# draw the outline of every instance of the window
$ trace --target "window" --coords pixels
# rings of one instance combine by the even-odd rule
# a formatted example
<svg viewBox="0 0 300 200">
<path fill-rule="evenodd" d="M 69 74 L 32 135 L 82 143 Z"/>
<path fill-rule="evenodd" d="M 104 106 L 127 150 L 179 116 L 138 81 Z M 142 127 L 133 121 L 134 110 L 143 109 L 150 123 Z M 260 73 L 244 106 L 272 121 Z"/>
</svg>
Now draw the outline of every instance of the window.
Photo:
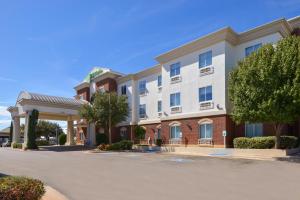
<svg viewBox="0 0 300 200">
<path fill-rule="evenodd" d="M 200 139 L 211 139 L 212 137 L 213 130 L 212 129 L 212 124 L 210 123 L 206 123 L 204 124 L 200 124 L 199 127 L 199 135 Z"/>
<path fill-rule="evenodd" d="M 146 80 L 142 80 L 144 81 L 140 81 L 139 84 L 139 93 L 142 94 L 146 93 Z"/>
<path fill-rule="evenodd" d="M 161 128 L 158 128 L 157 131 L 156 139 L 161 139 Z"/>
<path fill-rule="evenodd" d="M 245 55 L 247 56 L 251 54 L 253 52 L 257 51 L 262 45 L 262 43 L 257 44 L 252 46 L 248 46 L 250 47 L 245 48 Z"/>
<path fill-rule="evenodd" d="M 177 93 L 170 94 L 170 107 L 179 106 L 180 106 L 180 93 L 179 92 Z"/>
<path fill-rule="evenodd" d="M 208 52 L 203 53 L 199 55 L 199 68 L 200 68 L 212 65 L 212 51 L 208 51 Z"/>
<path fill-rule="evenodd" d="M 177 139 L 181 138 L 181 130 L 179 125 L 174 125 L 176 126 L 171 126 L 170 129 L 170 133 L 171 131 L 170 135 L 171 139 Z"/>
<path fill-rule="evenodd" d="M 85 138 L 85 137 L 83 132 L 80 132 L 80 139 L 82 142 Z"/>
<path fill-rule="evenodd" d="M 126 95 L 127 89 L 126 85 L 122 85 L 124 86 L 121 86 L 121 95 Z"/>
<path fill-rule="evenodd" d="M 212 86 L 209 86 L 205 87 L 199 88 L 199 102 L 210 101 L 212 100 Z"/>
<path fill-rule="evenodd" d="M 162 86 L 162 76 L 160 74 L 157 78 L 157 86 L 160 87 Z"/>
<path fill-rule="evenodd" d="M 172 64 L 170 67 L 170 77 L 174 77 L 175 76 L 180 75 L 180 63 L 178 62 L 179 63 Z"/>
<path fill-rule="evenodd" d="M 146 104 L 143 104 L 139 105 L 139 117 L 142 118 L 146 118 Z"/>
<path fill-rule="evenodd" d="M 98 91 L 101 93 L 105 93 L 106 91 L 104 87 L 105 86 L 100 86 L 102 87 L 99 87 Z"/>
<path fill-rule="evenodd" d="M 160 101 L 162 100 L 158 101 L 157 107 L 158 105 L 157 110 L 158 112 L 162 112 L 162 101 Z"/>
<path fill-rule="evenodd" d="M 263 124 L 261 123 L 246 123 L 245 126 L 245 136 L 247 137 L 251 137 L 262 136 L 263 134 Z"/>
<path fill-rule="evenodd" d="M 80 97 L 79 98 L 80 100 L 84 100 L 84 95 L 82 94 L 78 96 Z"/>
<path fill-rule="evenodd" d="M 126 127 L 122 127 L 120 130 L 120 135 L 122 139 L 126 138 L 127 136 L 127 131 Z"/>
</svg>

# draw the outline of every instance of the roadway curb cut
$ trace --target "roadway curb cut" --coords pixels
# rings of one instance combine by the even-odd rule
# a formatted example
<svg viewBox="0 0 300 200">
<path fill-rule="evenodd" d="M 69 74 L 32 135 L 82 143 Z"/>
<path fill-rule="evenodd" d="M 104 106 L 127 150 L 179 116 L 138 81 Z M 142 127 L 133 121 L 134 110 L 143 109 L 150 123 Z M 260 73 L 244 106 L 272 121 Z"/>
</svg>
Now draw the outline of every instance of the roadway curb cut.
<svg viewBox="0 0 300 200">
<path fill-rule="evenodd" d="M 44 196 L 43 196 L 41 200 L 69 200 L 69 199 L 59 192 L 53 188 L 49 186 L 45 186 L 46 192 Z"/>
</svg>

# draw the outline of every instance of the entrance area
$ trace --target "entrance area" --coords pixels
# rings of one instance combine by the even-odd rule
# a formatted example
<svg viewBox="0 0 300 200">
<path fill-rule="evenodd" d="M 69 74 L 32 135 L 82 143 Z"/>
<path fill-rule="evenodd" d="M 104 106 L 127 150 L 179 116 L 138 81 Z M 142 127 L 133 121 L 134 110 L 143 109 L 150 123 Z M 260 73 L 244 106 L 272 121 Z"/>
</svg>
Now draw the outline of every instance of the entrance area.
<svg viewBox="0 0 300 200">
<path fill-rule="evenodd" d="M 86 101 L 69 98 L 53 96 L 27 92 L 22 91 L 24 92 L 20 92 L 15 105 L 8 108 L 8 110 L 11 114 L 12 119 L 13 123 L 13 128 L 12 143 L 20 143 L 20 118 L 25 118 L 25 122 L 24 139 L 22 147 L 26 148 L 28 138 L 29 118 L 33 110 L 39 110 L 39 119 L 50 120 L 67 121 L 67 145 L 75 145 L 74 136 L 74 121 L 78 121 L 80 120 L 78 112 L 81 106 L 86 103 Z"/>
</svg>

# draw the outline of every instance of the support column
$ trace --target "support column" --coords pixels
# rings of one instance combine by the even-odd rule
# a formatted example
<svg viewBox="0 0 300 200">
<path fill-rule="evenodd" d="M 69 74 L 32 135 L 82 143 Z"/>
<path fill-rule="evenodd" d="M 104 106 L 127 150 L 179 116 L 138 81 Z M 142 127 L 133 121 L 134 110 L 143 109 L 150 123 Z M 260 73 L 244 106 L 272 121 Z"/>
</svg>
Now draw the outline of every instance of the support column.
<svg viewBox="0 0 300 200">
<path fill-rule="evenodd" d="M 20 118 L 19 116 L 15 116 L 14 118 L 13 116 L 13 130 L 12 143 L 19 143 L 20 141 Z"/>
<path fill-rule="evenodd" d="M 25 124 L 24 137 L 24 141 L 22 147 L 24 149 L 26 149 L 28 140 L 29 124 L 29 119 L 31 112 L 31 111 L 27 112 L 26 111 L 25 120 Z"/>
<path fill-rule="evenodd" d="M 87 130 L 87 135 L 90 147 L 91 146 L 97 145 L 96 144 L 96 140 L 95 129 L 95 125 L 94 123 L 90 123 L 89 125 L 88 123 Z"/>
<path fill-rule="evenodd" d="M 75 145 L 74 136 L 74 121 L 72 120 L 68 120 L 67 123 L 67 145 Z"/>
</svg>

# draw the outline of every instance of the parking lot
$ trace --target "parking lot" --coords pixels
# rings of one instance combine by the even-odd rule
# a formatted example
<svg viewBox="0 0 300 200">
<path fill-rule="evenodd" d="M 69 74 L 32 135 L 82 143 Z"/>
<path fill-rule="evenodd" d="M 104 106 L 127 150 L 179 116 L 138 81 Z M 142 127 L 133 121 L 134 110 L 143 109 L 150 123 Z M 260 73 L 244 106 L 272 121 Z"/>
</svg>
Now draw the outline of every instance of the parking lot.
<svg viewBox="0 0 300 200">
<path fill-rule="evenodd" d="M 0 148 L 0 173 L 11 175 L 23 175 L 40 179 L 65 195 L 70 199 L 79 200 L 92 200 L 96 199 L 111 200 L 123 199 L 128 200 L 142 200 L 158 199 L 162 200 L 197 199 L 214 200 L 218 199 L 229 200 L 267 199 L 278 200 L 286 199 L 291 200 L 300 198 L 299 184 L 300 176 L 300 164 L 286 161 L 262 161 L 238 159 L 231 159 L 203 157 L 180 156 L 152 153 L 119 153 L 115 152 L 101 153 L 88 153 L 79 149 L 70 149 L 56 150 L 52 149 L 41 151 L 21 151 L 8 148 Z"/>
</svg>

